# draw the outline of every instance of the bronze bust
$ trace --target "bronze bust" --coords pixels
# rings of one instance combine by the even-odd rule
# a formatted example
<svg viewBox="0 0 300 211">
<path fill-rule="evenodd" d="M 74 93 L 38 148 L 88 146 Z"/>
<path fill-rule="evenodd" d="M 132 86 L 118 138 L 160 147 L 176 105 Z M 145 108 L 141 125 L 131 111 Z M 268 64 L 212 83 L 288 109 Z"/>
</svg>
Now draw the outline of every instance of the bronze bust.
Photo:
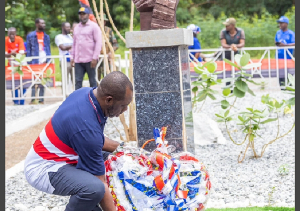
<svg viewBox="0 0 300 211">
<path fill-rule="evenodd" d="M 140 14 L 140 19 L 141 31 L 159 29 L 167 29 L 176 28 L 176 11 L 179 1 L 180 0 L 132 0 Z"/>
</svg>

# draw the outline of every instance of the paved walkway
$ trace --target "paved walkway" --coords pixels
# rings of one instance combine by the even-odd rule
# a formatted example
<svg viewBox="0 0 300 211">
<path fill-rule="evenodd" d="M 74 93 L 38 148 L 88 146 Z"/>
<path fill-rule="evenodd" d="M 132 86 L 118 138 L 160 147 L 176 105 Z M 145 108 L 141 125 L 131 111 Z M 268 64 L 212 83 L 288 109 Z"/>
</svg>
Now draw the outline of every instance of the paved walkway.
<svg viewBox="0 0 300 211">
<path fill-rule="evenodd" d="M 38 136 L 49 120 L 46 120 L 28 129 L 23 130 L 15 133 L 5 138 L 5 170 L 6 170 L 12 167 L 21 161 L 24 160 L 32 145 Z"/>
</svg>

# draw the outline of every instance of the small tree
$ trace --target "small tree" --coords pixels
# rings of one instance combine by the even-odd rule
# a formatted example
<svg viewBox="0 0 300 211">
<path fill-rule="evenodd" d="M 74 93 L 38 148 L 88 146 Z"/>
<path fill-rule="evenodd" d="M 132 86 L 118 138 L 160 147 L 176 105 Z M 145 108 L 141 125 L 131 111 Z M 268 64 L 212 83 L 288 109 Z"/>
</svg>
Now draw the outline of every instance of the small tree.
<svg viewBox="0 0 300 211">
<path fill-rule="evenodd" d="M 282 138 L 292 131 L 295 125 L 295 122 L 292 126 L 284 135 L 280 135 L 280 128 L 279 115 L 285 103 L 283 100 L 280 104 L 276 99 L 269 97 L 269 95 L 265 95 L 261 97 L 261 102 L 267 106 L 267 108 L 263 110 L 259 110 L 251 108 L 245 108 L 248 110 L 238 113 L 238 119 L 233 118 L 234 115 L 229 116 L 230 110 L 229 108 L 224 114 L 225 115 L 215 114 L 218 122 L 224 122 L 226 127 L 227 134 L 228 134 L 230 139 L 234 144 L 238 145 L 242 145 L 247 142 L 246 148 L 243 154 L 239 155 L 238 162 L 241 163 L 244 159 L 248 148 L 252 149 L 254 158 L 258 158 L 262 157 L 266 149 L 269 145 L 273 143 L 277 140 Z M 261 127 L 261 125 L 269 123 L 277 120 L 277 134 L 275 138 L 266 144 L 262 147 L 260 155 L 257 152 L 255 148 L 255 138 L 259 137 L 262 138 L 259 134 Z M 230 132 L 228 128 L 228 121 L 237 121 L 237 125 L 239 125 L 242 127 L 241 130 L 245 135 L 244 140 L 239 143 L 233 139 Z M 276 113 L 276 118 L 270 118 L 270 113 Z M 241 155 L 244 156 L 240 159 Z"/>
</svg>

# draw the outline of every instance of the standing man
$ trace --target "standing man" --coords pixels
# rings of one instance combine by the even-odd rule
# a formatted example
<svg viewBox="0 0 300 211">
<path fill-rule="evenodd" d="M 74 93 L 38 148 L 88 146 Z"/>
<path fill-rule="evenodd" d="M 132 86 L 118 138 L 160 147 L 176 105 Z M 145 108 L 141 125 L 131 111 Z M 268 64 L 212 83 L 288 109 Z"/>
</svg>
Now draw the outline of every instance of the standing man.
<svg viewBox="0 0 300 211">
<path fill-rule="evenodd" d="M 279 23 L 279 27 L 281 29 L 277 31 L 275 38 L 275 43 L 278 47 L 295 46 L 295 33 L 291 30 L 288 29 L 289 20 L 287 17 L 283 16 L 279 19 L 278 18 L 277 23 Z M 278 49 L 278 59 L 283 59 L 285 58 L 284 53 L 284 49 Z M 287 49 L 286 53 L 286 59 L 292 59 L 288 52 L 287 51 L 289 51 L 293 56 L 293 53 L 294 49 Z M 285 85 L 285 77 L 281 78 L 279 74 L 279 85 Z"/>
<path fill-rule="evenodd" d="M 73 41 L 73 46 L 71 50 L 71 65 L 75 67 L 75 90 L 82 88 L 82 83 L 84 75 L 87 72 L 89 78 L 90 86 L 93 87 L 97 86 L 95 67 L 96 67 L 100 53 L 102 44 L 102 39 L 101 32 L 99 26 L 95 23 L 89 20 L 89 12 L 88 8 L 82 7 L 78 11 L 80 23 L 76 26 L 74 30 Z"/>
<path fill-rule="evenodd" d="M 114 51 L 115 51 L 119 48 L 117 40 L 114 34 L 112 29 L 111 28 L 106 26 L 106 24 L 108 20 L 106 16 L 106 14 L 104 14 L 104 28 L 106 36 L 107 38 L 108 36 L 109 41 L 112 46 Z M 104 74 L 104 62 L 102 62 L 99 67 L 97 71 L 98 71 L 98 81 L 100 81 L 102 77 L 102 74 Z M 108 56 L 108 60 L 109 64 L 112 62 L 111 59 L 111 53 L 109 48 L 107 44 L 106 47 L 106 52 Z M 102 48 L 101 53 L 102 54 L 104 54 Z"/>
<path fill-rule="evenodd" d="M 16 56 L 17 53 L 22 54 L 26 53 L 25 52 L 25 48 L 23 40 L 21 37 L 16 35 L 16 29 L 13 27 L 12 27 L 8 29 L 8 35 L 9 36 L 5 37 L 5 57 L 7 58 L 11 58 L 12 56 Z M 14 104 L 17 105 L 24 105 L 25 101 L 26 100 L 13 100 Z M 15 97 L 17 98 L 19 95 L 19 91 L 17 88 L 15 91 Z M 27 90 L 23 88 L 23 95 L 26 91 Z M 20 95 L 21 97 L 21 94 Z"/>
<path fill-rule="evenodd" d="M 55 42 L 59 49 L 59 55 L 61 56 L 70 55 L 70 51 L 72 47 L 73 43 L 73 39 L 71 35 L 70 34 L 71 27 L 70 23 L 67 22 L 63 22 L 62 25 L 62 34 L 57 35 L 55 38 Z M 71 79 L 72 82 L 73 80 L 72 68 L 70 62 L 70 58 L 66 58 L 67 66 L 67 83 L 70 75 Z M 61 62 L 62 58 L 60 58 L 60 64 L 62 70 L 62 64 Z"/>
<path fill-rule="evenodd" d="M 67 98 L 57 110 L 34 143 L 27 156 L 25 162 L 24 172 L 26 179 L 30 185 L 39 190 L 48 193 L 63 196 L 71 196 L 67 205 L 65 211 L 102 211 L 98 206 L 99 202 L 104 211 L 115 211 L 116 209 L 105 178 L 105 152 L 113 152 L 120 144 L 116 141 L 111 140 L 104 136 L 104 128 L 107 118 L 117 117 L 125 111 L 132 100 L 133 94 L 133 86 L 126 75 L 118 71 L 114 71 L 103 78 L 99 86 L 93 88 L 85 87 L 75 91 Z"/>
<path fill-rule="evenodd" d="M 236 20 L 233 18 L 228 18 L 223 24 L 227 27 L 221 31 L 220 34 L 221 46 L 226 49 L 230 49 L 234 51 L 234 55 L 237 54 L 238 54 L 238 48 L 243 48 L 245 45 L 245 35 L 244 31 L 240 28 L 237 28 L 236 25 Z M 225 51 L 225 58 L 229 60 L 231 60 L 231 51 Z"/>
<path fill-rule="evenodd" d="M 27 63 L 34 64 L 41 64 L 46 63 L 51 59 L 46 59 L 46 56 L 50 56 L 51 55 L 50 44 L 50 37 L 44 32 L 45 30 L 46 25 L 44 20 L 40 18 L 35 19 L 36 30 L 31 32 L 27 35 L 27 57 L 39 56 L 39 59 L 34 59 L 30 62 Z M 38 86 L 39 90 L 39 96 L 42 97 L 44 96 L 44 89 L 43 85 L 39 84 Z M 39 98 L 39 102 L 40 104 L 44 104 L 44 100 L 43 98 Z M 35 86 L 32 90 L 32 97 L 35 97 Z M 32 99 L 31 104 L 35 104 L 35 99 Z"/>
<path fill-rule="evenodd" d="M 193 31 L 194 42 L 193 42 L 194 44 L 193 45 L 188 47 L 188 49 L 199 50 L 201 49 L 201 45 L 197 37 L 197 36 L 201 31 L 200 27 L 193 24 L 191 24 L 186 28 Z M 201 53 L 199 52 L 194 52 L 190 53 L 195 57 L 196 58 L 194 58 L 190 56 L 190 59 L 196 62 L 202 62 Z"/>
</svg>

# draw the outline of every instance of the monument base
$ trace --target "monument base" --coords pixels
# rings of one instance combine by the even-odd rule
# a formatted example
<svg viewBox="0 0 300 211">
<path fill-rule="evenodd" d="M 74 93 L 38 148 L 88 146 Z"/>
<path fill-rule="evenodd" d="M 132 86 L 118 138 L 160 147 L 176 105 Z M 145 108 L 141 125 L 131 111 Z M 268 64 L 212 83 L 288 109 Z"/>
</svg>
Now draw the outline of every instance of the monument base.
<svg viewBox="0 0 300 211">
<path fill-rule="evenodd" d="M 168 126 L 166 138 L 168 144 L 176 146 L 176 152 L 187 151 L 194 153 L 194 143 L 191 94 L 190 77 L 188 46 L 193 44 L 193 36 L 191 31 L 184 29 L 168 29 L 166 30 L 156 30 L 133 32 L 126 32 L 126 41 L 128 49 L 132 47 L 134 84 L 136 105 L 136 114 L 138 146 L 141 147 L 145 142 L 153 137 L 153 128 L 156 127 L 160 128 L 164 126 Z M 150 142 L 145 149 L 151 151 L 156 148 L 155 143 Z"/>
</svg>

